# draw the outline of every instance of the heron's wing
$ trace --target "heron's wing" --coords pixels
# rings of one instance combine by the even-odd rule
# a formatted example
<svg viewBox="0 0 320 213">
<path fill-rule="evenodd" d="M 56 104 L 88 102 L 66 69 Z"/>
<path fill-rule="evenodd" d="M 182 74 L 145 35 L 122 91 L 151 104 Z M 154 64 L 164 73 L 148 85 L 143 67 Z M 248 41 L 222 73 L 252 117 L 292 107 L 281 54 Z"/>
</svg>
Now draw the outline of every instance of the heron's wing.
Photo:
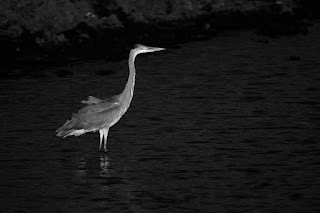
<svg viewBox="0 0 320 213">
<path fill-rule="evenodd" d="M 80 114 L 78 113 L 75 118 L 75 126 L 77 129 L 81 129 L 89 131 L 95 131 L 99 129 L 104 126 L 107 126 L 115 122 L 119 119 L 120 114 L 120 104 L 112 104 L 114 105 L 109 105 L 109 107 L 108 108 L 104 108 L 100 110 L 96 111 L 90 111 L 90 113 Z M 101 104 L 96 104 L 99 105 Z"/>
<path fill-rule="evenodd" d="M 119 95 L 117 95 L 112 97 L 105 100 L 98 99 L 91 96 L 89 96 L 86 102 L 87 106 L 79 110 L 77 114 L 73 114 L 71 120 L 67 120 L 67 121 L 63 126 L 55 131 L 58 132 L 58 136 L 62 136 L 65 137 L 69 135 L 72 131 L 77 130 L 83 130 L 82 135 L 86 131 L 94 131 L 115 121 L 119 118 L 120 104 L 119 99 Z"/>
<path fill-rule="evenodd" d="M 103 101 L 103 100 L 100 99 L 92 96 L 88 96 L 87 100 L 82 100 L 81 103 L 84 104 L 90 105 L 99 103 Z"/>
<path fill-rule="evenodd" d="M 62 136 L 64 137 L 74 134 L 76 137 L 87 132 L 94 131 L 98 130 L 105 126 L 109 125 L 115 122 L 119 119 L 120 105 L 118 102 L 113 103 L 107 102 L 109 103 L 99 103 L 94 105 L 90 105 L 80 110 L 77 114 L 73 114 L 71 120 L 67 120 L 67 121 L 63 126 L 56 130 L 58 136 Z M 81 132 L 73 132 L 77 130 Z"/>
</svg>

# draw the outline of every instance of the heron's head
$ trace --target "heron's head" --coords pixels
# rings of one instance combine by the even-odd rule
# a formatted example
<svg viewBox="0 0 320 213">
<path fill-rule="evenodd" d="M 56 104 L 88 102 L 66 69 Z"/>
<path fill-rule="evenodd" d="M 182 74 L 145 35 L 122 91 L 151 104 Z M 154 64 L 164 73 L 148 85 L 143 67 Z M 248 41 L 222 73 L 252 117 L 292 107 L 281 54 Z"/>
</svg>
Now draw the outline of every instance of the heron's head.
<svg viewBox="0 0 320 213">
<path fill-rule="evenodd" d="M 165 48 L 154 47 L 150 47 L 140 44 L 136 44 L 134 50 L 137 53 L 135 54 L 145 53 L 158 51 L 165 50 Z"/>
</svg>

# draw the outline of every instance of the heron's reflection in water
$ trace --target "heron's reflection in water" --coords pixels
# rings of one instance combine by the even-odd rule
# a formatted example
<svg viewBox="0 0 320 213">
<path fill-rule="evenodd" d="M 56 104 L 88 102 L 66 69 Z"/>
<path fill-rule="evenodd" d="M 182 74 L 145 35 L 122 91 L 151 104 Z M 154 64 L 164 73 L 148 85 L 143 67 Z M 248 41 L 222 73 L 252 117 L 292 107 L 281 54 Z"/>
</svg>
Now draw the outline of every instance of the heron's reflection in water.
<svg viewBox="0 0 320 213">
<path fill-rule="evenodd" d="M 101 206 L 106 208 L 110 206 L 110 202 L 119 208 L 116 212 L 121 212 L 124 210 L 121 208 L 127 208 L 131 210 L 130 212 L 141 212 L 136 205 L 136 203 L 131 203 L 137 199 L 132 195 L 132 191 L 139 191 L 135 187 L 136 185 L 131 182 L 127 179 L 126 172 L 126 168 L 123 163 L 118 161 L 116 163 L 113 159 L 108 157 L 105 153 L 101 153 L 100 158 L 100 169 L 99 176 L 101 177 L 100 188 L 103 193 L 103 198 L 105 202 L 101 202 Z"/>
<path fill-rule="evenodd" d="M 79 160 L 78 170 L 77 168 L 76 172 L 76 176 L 79 184 L 85 184 L 87 181 L 87 176 L 86 178 L 87 174 L 86 167 L 86 162 L 84 157 L 81 157 Z"/>
<path fill-rule="evenodd" d="M 108 177 L 108 171 L 109 163 L 109 159 L 107 155 L 103 153 L 104 154 L 100 154 L 100 165 L 101 171 L 99 173 L 100 177 Z"/>
<path fill-rule="evenodd" d="M 110 163 L 110 159 L 105 153 L 101 153 L 100 156 L 100 169 L 99 176 L 105 179 L 103 180 L 105 181 L 101 182 L 100 190 L 107 194 L 111 193 L 110 192 L 110 189 L 112 192 L 112 189 L 109 188 L 109 184 L 107 184 L 108 177 L 109 178 L 110 178 L 112 171 L 110 171 L 110 166 L 109 168 Z"/>
</svg>

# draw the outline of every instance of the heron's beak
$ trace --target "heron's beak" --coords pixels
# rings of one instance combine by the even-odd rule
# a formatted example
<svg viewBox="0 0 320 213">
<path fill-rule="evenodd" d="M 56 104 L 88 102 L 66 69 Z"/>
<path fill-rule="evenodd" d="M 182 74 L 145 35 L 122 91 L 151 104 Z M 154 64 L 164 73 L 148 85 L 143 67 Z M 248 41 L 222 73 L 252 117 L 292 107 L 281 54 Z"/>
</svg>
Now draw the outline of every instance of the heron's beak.
<svg viewBox="0 0 320 213">
<path fill-rule="evenodd" d="M 155 47 L 148 47 L 148 50 L 146 51 L 151 52 L 160 51 L 165 50 L 165 48 Z"/>
</svg>

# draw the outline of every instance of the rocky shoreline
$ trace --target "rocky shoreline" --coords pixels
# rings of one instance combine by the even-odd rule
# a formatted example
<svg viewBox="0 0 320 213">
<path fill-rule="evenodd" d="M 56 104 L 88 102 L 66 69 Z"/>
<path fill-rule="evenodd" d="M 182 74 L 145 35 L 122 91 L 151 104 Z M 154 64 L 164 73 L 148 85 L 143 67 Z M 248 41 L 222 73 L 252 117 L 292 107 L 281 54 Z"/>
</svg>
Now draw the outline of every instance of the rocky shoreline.
<svg viewBox="0 0 320 213">
<path fill-rule="evenodd" d="M 302 4 L 297 0 L 280 0 L 276 1 L 256 0 L 252 1 L 246 0 L 237 1 L 231 0 L 209 0 L 203 1 L 181 0 L 153 1 L 115 0 L 106 2 L 101 0 L 79 0 L 75 1 L 69 0 L 31 0 L 23 1 L 19 0 L 11 1 L 7 0 L 0 3 L 0 42 L 2 63 L 10 67 L 37 62 L 47 64 L 68 61 L 81 58 L 96 58 L 102 57 L 112 60 L 126 57 L 129 48 L 135 43 L 140 43 L 163 46 L 170 46 L 189 41 L 210 38 L 222 30 L 247 27 L 254 27 L 257 33 L 270 36 L 287 35 L 301 33 L 307 33 L 307 23 L 302 19 L 308 15 L 305 11 L 306 6 Z"/>
</svg>

